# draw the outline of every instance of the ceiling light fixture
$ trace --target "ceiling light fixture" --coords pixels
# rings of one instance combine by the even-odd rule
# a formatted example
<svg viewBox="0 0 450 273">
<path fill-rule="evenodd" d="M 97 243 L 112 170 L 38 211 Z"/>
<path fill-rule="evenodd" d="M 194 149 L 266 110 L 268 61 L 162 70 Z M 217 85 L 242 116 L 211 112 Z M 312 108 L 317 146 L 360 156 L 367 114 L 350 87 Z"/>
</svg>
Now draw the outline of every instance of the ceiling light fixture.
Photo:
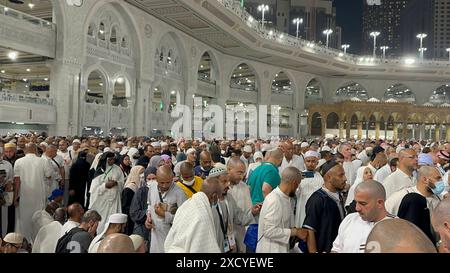
<svg viewBox="0 0 450 273">
<path fill-rule="evenodd" d="M 8 58 L 12 60 L 16 60 L 18 56 L 18 52 L 14 51 L 12 51 L 8 53 Z"/>
</svg>

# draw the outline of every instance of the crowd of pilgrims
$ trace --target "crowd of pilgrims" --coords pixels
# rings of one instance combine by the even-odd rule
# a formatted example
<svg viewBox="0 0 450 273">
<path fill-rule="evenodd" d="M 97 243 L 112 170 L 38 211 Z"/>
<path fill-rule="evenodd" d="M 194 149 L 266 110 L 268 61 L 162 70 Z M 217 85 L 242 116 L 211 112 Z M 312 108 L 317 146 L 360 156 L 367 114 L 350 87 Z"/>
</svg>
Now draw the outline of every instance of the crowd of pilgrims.
<svg viewBox="0 0 450 273">
<path fill-rule="evenodd" d="M 257 139 L 227 140 L 194 140 L 140 137 L 50 137 L 34 134 L 0 137 L 0 253 L 141 253 L 186 252 L 239 253 L 406 252 L 450 252 L 450 228 L 449 163 L 450 143 L 419 141 L 352 140 L 319 138 L 297 140 L 292 138 L 263 140 Z"/>
</svg>

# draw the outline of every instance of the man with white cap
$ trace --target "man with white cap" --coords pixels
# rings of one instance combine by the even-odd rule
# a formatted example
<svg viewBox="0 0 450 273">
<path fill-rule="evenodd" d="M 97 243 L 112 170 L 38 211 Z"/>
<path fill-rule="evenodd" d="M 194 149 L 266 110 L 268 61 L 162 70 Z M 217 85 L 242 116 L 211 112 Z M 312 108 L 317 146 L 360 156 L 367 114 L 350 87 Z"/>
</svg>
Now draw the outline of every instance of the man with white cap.
<svg viewBox="0 0 450 273">
<path fill-rule="evenodd" d="M 235 225 L 247 226 L 255 220 L 254 216 L 259 214 L 261 204 L 258 204 L 252 207 L 250 206 L 243 210 L 237 206 L 235 199 L 230 195 L 228 193 L 230 182 L 226 167 L 221 164 L 216 164 L 216 167 L 211 170 L 210 177 L 216 177 L 219 179 L 222 193 L 219 197 L 218 205 L 213 212 L 217 234 L 218 245 L 223 253 L 234 252 L 238 252 L 237 246 L 236 235 L 234 228 Z M 239 164 L 238 158 L 231 158 L 228 164 Z"/>
<path fill-rule="evenodd" d="M 302 227 L 306 214 L 305 210 L 306 204 L 310 196 L 316 191 L 320 189 L 323 185 L 324 181 L 320 173 L 316 170 L 320 156 L 319 152 L 311 151 L 307 151 L 304 156 L 305 160 L 306 172 L 303 173 L 303 177 L 302 181 L 297 189 L 296 194 L 297 199 L 296 203 L 295 224 L 296 227 Z"/>
<path fill-rule="evenodd" d="M 294 152 L 294 147 L 292 143 L 288 141 L 282 144 L 284 155 L 284 157 L 280 167 L 279 168 L 280 173 L 286 168 L 290 166 L 295 167 L 300 171 L 304 171 L 305 169 L 304 160 L 302 156 L 295 155 Z"/>
<path fill-rule="evenodd" d="M 151 146 L 154 147 L 155 153 L 155 155 L 161 155 L 161 146 L 160 142 L 156 141 L 154 142 L 153 143 L 152 141 Z"/>
<path fill-rule="evenodd" d="M 259 165 L 260 167 L 262 160 L 263 162 L 264 157 L 262 152 L 258 151 L 256 151 L 253 156 L 254 163 L 249 164 L 248 169 L 247 167 L 247 172 L 246 179 L 248 179 L 255 168 L 256 169 Z"/>
<path fill-rule="evenodd" d="M 5 242 L 3 249 L 3 253 L 17 253 L 18 251 L 22 246 L 24 237 L 21 234 L 17 233 L 8 233 L 3 240 L 4 244 Z"/>
<path fill-rule="evenodd" d="M 78 139 L 74 139 L 71 144 L 67 149 L 70 153 L 71 154 L 72 162 L 75 162 L 79 152 L 80 152 L 81 141 Z"/>
<path fill-rule="evenodd" d="M 97 253 L 97 250 L 102 240 L 106 237 L 111 234 L 118 233 L 123 233 L 128 219 L 128 217 L 126 214 L 118 213 L 116 214 L 111 214 L 109 217 L 104 229 L 102 233 L 96 236 L 92 241 L 89 247 L 88 252 L 91 253 Z"/>
<path fill-rule="evenodd" d="M 242 156 L 239 158 L 244 162 L 246 169 L 247 169 L 251 163 L 254 163 L 254 161 L 252 157 L 253 150 L 251 146 L 250 145 L 246 145 L 245 147 L 244 145 Z"/>
</svg>

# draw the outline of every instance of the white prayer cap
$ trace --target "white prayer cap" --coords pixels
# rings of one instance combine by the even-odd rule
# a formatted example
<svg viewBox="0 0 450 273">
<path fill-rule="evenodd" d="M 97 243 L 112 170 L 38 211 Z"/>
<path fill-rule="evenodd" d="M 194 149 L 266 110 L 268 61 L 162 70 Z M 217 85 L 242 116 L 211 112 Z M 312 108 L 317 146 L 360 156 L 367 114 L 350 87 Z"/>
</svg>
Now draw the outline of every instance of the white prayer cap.
<svg viewBox="0 0 450 273">
<path fill-rule="evenodd" d="M 251 146 L 247 145 L 245 147 L 244 145 L 243 151 L 247 153 L 252 153 L 253 151 Z"/>
<path fill-rule="evenodd" d="M 272 149 L 272 145 L 266 143 L 261 146 L 261 151 L 263 152 L 268 151 Z"/>
<path fill-rule="evenodd" d="M 186 154 L 189 154 L 196 153 L 196 149 L 192 148 L 189 148 L 186 152 Z"/>
<path fill-rule="evenodd" d="M 3 241 L 7 243 L 14 244 L 22 244 L 23 242 L 23 238 L 24 238 L 21 234 L 17 233 L 9 233 L 4 237 Z"/>
<path fill-rule="evenodd" d="M 321 149 L 321 151 L 330 151 L 331 153 L 331 148 L 328 146 L 323 146 Z"/>
<path fill-rule="evenodd" d="M 318 152 L 314 151 L 307 151 L 304 156 L 304 158 L 312 157 L 316 157 L 316 158 L 320 159 L 320 154 Z"/>
<path fill-rule="evenodd" d="M 212 169 L 211 170 L 208 177 L 217 177 L 221 175 L 227 174 L 227 170 L 225 166 L 222 164 L 220 164 L 224 166 L 220 166 L 219 164 L 216 164 L 214 168 Z"/>
<path fill-rule="evenodd" d="M 42 142 L 38 145 L 41 146 L 49 147 L 48 146 L 48 144 L 46 142 Z"/>
<path fill-rule="evenodd" d="M 246 144 L 250 145 L 255 143 L 254 140 L 250 139 L 251 140 L 247 140 Z"/>
<path fill-rule="evenodd" d="M 300 147 L 303 148 L 309 147 L 309 144 L 306 142 L 302 142 Z"/>
<path fill-rule="evenodd" d="M 120 141 L 121 142 L 117 142 L 118 145 L 122 145 L 123 147 L 124 143 Z"/>
<path fill-rule="evenodd" d="M 135 251 L 143 244 L 144 240 L 142 236 L 135 234 L 133 234 L 129 236 L 133 243 L 133 244 Z"/>
<path fill-rule="evenodd" d="M 123 224 L 127 223 L 128 216 L 125 214 L 120 213 L 116 213 L 109 216 L 108 223 L 113 224 Z"/>
<path fill-rule="evenodd" d="M 400 151 L 405 149 L 406 148 L 402 146 L 398 146 L 396 149 L 396 151 L 397 155 Z"/>
<path fill-rule="evenodd" d="M 82 144 L 81 143 L 81 141 L 79 139 L 75 139 L 71 142 L 74 143 Z"/>
<path fill-rule="evenodd" d="M 160 142 L 153 142 L 152 141 L 151 146 L 156 147 L 161 147 L 161 146 Z"/>
<path fill-rule="evenodd" d="M 105 147 L 103 151 L 104 153 L 109 152 L 113 152 L 111 148 L 109 147 Z"/>
<path fill-rule="evenodd" d="M 127 151 L 127 155 L 131 157 L 134 155 L 139 153 L 139 150 L 136 148 L 133 147 L 131 148 Z"/>
<path fill-rule="evenodd" d="M 254 153 L 253 158 L 255 162 L 258 158 L 263 159 L 263 155 L 262 152 L 257 151 L 257 152 Z"/>
<path fill-rule="evenodd" d="M 120 155 L 124 155 L 128 153 L 128 149 L 126 147 L 122 149 L 120 153 Z"/>
</svg>

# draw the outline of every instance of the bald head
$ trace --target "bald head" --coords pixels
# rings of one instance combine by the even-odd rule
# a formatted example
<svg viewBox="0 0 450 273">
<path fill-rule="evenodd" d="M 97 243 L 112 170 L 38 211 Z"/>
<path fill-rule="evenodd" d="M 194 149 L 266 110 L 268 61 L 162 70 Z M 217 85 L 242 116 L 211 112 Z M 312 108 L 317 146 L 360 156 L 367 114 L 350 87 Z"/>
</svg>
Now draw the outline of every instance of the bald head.
<svg viewBox="0 0 450 273">
<path fill-rule="evenodd" d="M 82 206 L 78 203 L 73 203 L 73 204 L 69 206 L 67 210 L 68 214 L 70 220 L 77 222 L 81 222 L 81 219 L 84 213 L 84 210 Z"/>
<path fill-rule="evenodd" d="M 118 233 L 114 233 L 107 236 L 103 239 L 99 246 L 97 253 L 134 253 L 135 251 L 133 243 L 131 239 L 127 235 Z"/>
<path fill-rule="evenodd" d="M 205 193 L 207 196 L 211 204 L 215 203 L 221 194 L 220 180 L 216 177 L 208 177 L 207 179 L 203 181 L 201 189 L 201 192 Z"/>
<path fill-rule="evenodd" d="M 302 175 L 300 171 L 295 167 L 286 167 L 281 174 L 281 183 L 290 184 L 296 182 L 300 182 L 302 178 Z"/>
<path fill-rule="evenodd" d="M 62 224 L 64 224 L 65 220 L 66 212 L 64 208 L 57 208 L 55 211 L 54 216 L 54 220 L 60 222 Z"/>
<path fill-rule="evenodd" d="M 212 162 L 211 153 L 207 151 L 204 151 L 200 153 L 200 163 L 204 170 L 210 170 L 212 166 Z"/>
<path fill-rule="evenodd" d="M 25 145 L 25 153 L 30 154 L 36 154 L 37 152 L 37 145 L 34 143 L 29 143 Z"/>
<path fill-rule="evenodd" d="M 376 224 L 370 233 L 367 239 L 365 252 L 368 253 L 436 253 L 436 250 L 433 244 L 421 230 L 413 224 L 403 219 L 386 219 Z"/>
<path fill-rule="evenodd" d="M 238 157 L 230 157 L 230 158 L 227 163 L 227 168 L 236 168 L 240 166 L 244 166 L 245 169 L 245 165 L 243 161 Z"/>
<path fill-rule="evenodd" d="M 438 169 L 436 167 L 432 166 L 421 166 L 419 170 L 418 171 L 418 179 L 420 182 L 423 178 L 427 178 L 434 177 L 440 174 Z"/>
<path fill-rule="evenodd" d="M 359 183 L 356 187 L 355 190 L 355 194 L 359 193 L 364 191 L 368 193 L 371 198 L 378 199 L 382 199 L 384 202 L 386 199 L 386 192 L 384 186 L 380 183 L 374 180 L 370 180 Z"/>
<path fill-rule="evenodd" d="M 282 150 L 277 148 L 278 149 L 274 149 L 270 151 L 269 150 L 269 154 L 267 154 L 267 162 L 269 162 L 275 165 L 276 166 L 280 166 L 282 162 L 284 155 L 283 151 Z"/>
<path fill-rule="evenodd" d="M 450 224 L 450 198 L 445 198 L 447 199 L 443 199 L 433 211 L 432 216 L 433 222 L 440 223 L 448 222 Z M 450 226 L 448 227 L 450 230 Z"/>
<path fill-rule="evenodd" d="M 173 178 L 174 176 L 171 168 L 167 165 L 163 165 L 158 168 L 157 171 L 156 175 L 156 179 L 158 183 L 158 187 L 161 192 L 165 192 L 169 190 L 173 182 Z"/>
</svg>

